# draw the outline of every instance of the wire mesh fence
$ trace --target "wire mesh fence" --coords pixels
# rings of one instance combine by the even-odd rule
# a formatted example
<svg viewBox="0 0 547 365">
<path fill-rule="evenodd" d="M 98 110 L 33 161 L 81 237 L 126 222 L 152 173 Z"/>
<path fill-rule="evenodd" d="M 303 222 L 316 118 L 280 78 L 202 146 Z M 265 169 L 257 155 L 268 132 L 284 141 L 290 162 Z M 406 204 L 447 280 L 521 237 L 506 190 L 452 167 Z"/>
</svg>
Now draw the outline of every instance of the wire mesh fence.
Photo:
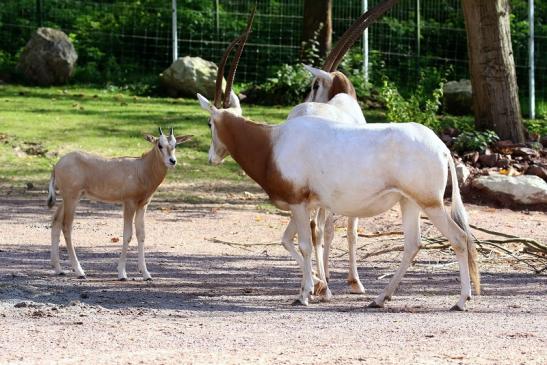
<svg viewBox="0 0 547 365">
<path fill-rule="evenodd" d="M 77 80 L 86 82 L 100 79 L 117 82 L 131 78 L 155 77 L 172 62 L 171 0 L 146 0 L 126 1 L 104 0 L 3 0 L 0 10 L 0 72 L 14 66 L 17 56 L 37 27 L 41 25 L 62 29 L 73 41 L 79 55 Z M 412 88 L 421 73 L 440 72 L 453 79 L 468 78 L 466 34 L 460 0 L 403 0 L 369 30 L 370 69 L 372 82 L 386 75 L 403 88 Z M 238 70 L 237 82 L 260 82 L 272 74 L 272 69 L 284 63 L 295 64 L 301 59 L 303 0 L 259 0 L 253 31 Z M 256 0 L 178 0 L 177 8 L 178 56 L 191 55 L 217 61 L 228 44 L 244 27 L 249 11 Z M 528 43 L 527 0 L 512 1 L 513 9 L 512 27 L 514 52 L 521 95 L 524 100 L 528 93 Z M 542 1 L 536 1 L 536 22 L 535 49 L 537 102 L 540 113 L 547 114 L 547 7 Z M 333 38 L 334 42 L 363 10 L 363 0 L 333 0 Z M 360 61 L 362 43 L 358 42 L 353 49 L 353 57 Z M 381 0 L 369 0 L 367 6 L 372 7 Z M 522 106 L 526 113 L 526 102 Z"/>
</svg>

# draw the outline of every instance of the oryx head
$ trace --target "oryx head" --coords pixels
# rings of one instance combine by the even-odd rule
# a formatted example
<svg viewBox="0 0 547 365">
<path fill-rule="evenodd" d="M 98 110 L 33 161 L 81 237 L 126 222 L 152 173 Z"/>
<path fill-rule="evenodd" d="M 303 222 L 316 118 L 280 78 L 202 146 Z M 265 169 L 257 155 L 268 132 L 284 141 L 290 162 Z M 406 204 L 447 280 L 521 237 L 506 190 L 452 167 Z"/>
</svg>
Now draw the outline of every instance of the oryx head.
<svg viewBox="0 0 547 365">
<path fill-rule="evenodd" d="M 174 168 L 177 162 L 176 158 L 175 153 L 176 146 L 182 143 L 189 141 L 194 136 L 188 135 L 174 137 L 174 133 L 173 128 L 170 128 L 170 132 L 168 136 L 165 135 L 160 126 L 159 131 L 159 137 L 157 137 L 147 134 L 144 137 L 146 140 L 155 145 L 156 152 L 160 155 L 162 160 L 166 167 L 170 168 Z"/>
<path fill-rule="evenodd" d="M 199 93 L 197 95 L 200 105 L 204 110 L 208 111 L 210 115 L 208 123 L 212 136 L 208 159 L 210 164 L 219 164 L 230 153 L 218 134 L 218 123 L 222 122 L 221 118 L 222 112 L 227 112 L 241 117 L 242 112 L 239 100 L 236 94 L 233 92 L 232 87 L 240 57 L 251 30 L 256 8 L 255 6 L 249 17 L 246 29 L 240 36 L 230 43 L 223 55 L 218 67 L 215 92 L 213 103 Z M 229 71 L 223 98 L 222 97 L 222 85 L 224 70 L 228 56 L 236 46 L 238 47 Z"/>
<path fill-rule="evenodd" d="M 356 98 L 355 89 L 347 77 L 336 69 L 347 52 L 361 35 L 366 28 L 392 7 L 393 7 L 398 0 L 387 0 L 380 3 L 373 8 L 361 15 L 346 31 L 340 38 L 337 43 L 326 58 L 324 66 L 320 69 L 305 65 L 305 67 L 314 77 L 311 91 L 306 100 L 308 102 L 319 102 L 326 103 L 338 93 L 346 93 Z"/>
</svg>

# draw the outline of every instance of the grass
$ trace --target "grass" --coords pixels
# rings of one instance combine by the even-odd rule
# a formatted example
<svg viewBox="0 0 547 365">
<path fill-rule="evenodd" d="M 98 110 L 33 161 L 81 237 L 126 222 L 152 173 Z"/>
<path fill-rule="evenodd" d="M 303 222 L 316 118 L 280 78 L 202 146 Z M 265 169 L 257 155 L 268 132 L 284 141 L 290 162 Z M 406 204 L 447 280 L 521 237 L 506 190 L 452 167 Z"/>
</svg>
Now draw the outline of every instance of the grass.
<svg viewBox="0 0 547 365">
<path fill-rule="evenodd" d="M 0 85 L 0 188 L 24 188 L 29 182 L 40 189 L 45 189 L 50 176 L 51 169 L 61 156 L 73 150 L 83 150 L 107 157 L 130 156 L 139 156 L 150 148 L 150 144 L 143 139 L 143 133 L 157 134 L 157 127 L 174 127 L 176 135 L 191 134 L 195 136 L 193 140 L 177 149 L 177 154 L 180 165 L 168 174 L 167 182 L 206 182 L 222 180 L 230 182 L 249 182 L 248 178 L 234 161 L 229 157 L 222 166 L 210 166 L 207 162 L 207 153 L 210 142 L 210 134 L 207 124 L 207 113 L 202 110 L 196 99 L 180 99 L 137 97 L 116 89 L 105 89 L 73 86 L 45 88 L 4 85 Z M 276 124 L 282 122 L 290 111 L 291 107 L 270 107 L 243 105 L 245 115 L 254 120 Z M 441 126 L 455 126 L 464 130 L 473 127 L 473 117 L 442 116 Z M 44 155 L 23 155 L 16 149 L 24 149 L 30 143 L 37 143 L 49 152 Z M 368 123 L 386 122 L 384 113 L 378 110 L 364 110 Z M 184 199 L 201 201 L 208 197 L 191 195 Z"/>
<path fill-rule="evenodd" d="M 144 133 L 157 134 L 157 127 L 174 127 L 176 134 L 193 134 L 195 139 L 177 150 L 177 156 L 182 164 L 168 174 L 167 180 L 180 182 L 218 179 L 239 181 L 247 179 L 235 162 L 229 158 L 223 166 L 208 166 L 207 153 L 210 141 L 209 130 L 207 126 L 207 113 L 201 110 L 196 99 L 176 99 L 137 97 L 121 92 L 102 89 L 76 87 L 56 88 L 43 88 L 3 85 L 0 89 L 0 186 L 23 187 L 28 183 L 45 188 L 53 166 L 61 156 L 72 150 L 83 150 L 105 156 L 139 156 L 150 148 L 150 144 L 142 138 Z M 285 118 L 291 108 L 285 107 L 244 106 L 245 114 L 255 120 L 278 124 Z M 16 154 L 18 149 L 29 143 L 40 143 L 49 153 L 44 156 Z"/>
</svg>

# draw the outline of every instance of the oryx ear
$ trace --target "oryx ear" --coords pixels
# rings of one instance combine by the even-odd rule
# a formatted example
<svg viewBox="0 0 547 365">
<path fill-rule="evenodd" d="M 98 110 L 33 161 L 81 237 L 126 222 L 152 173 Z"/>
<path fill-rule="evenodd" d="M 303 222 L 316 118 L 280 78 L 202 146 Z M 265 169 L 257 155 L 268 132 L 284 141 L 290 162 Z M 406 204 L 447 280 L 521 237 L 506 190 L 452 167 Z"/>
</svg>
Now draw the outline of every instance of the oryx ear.
<svg viewBox="0 0 547 365">
<path fill-rule="evenodd" d="M 210 113 L 217 111 L 216 107 L 209 102 L 209 100 L 202 95 L 198 93 L 197 92 L 197 97 L 200 104 L 201 108 L 209 112 Z"/>
<path fill-rule="evenodd" d="M 157 138 L 152 135 L 148 134 L 145 134 L 144 137 L 144 139 L 151 143 L 156 143 L 157 139 Z"/>
<path fill-rule="evenodd" d="M 332 82 L 333 78 L 331 74 L 323 70 L 313 67 L 309 65 L 304 65 L 304 68 L 310 72 L 314 77 Z"/>
<path fill-rule="evenodd" d="M 183 136 L 179 136 L 175 137 L 176 141 L 176 145 L 178 145 L 191 140 L 193 137 L 193 135 L 185 135 Z"/>
</svg>

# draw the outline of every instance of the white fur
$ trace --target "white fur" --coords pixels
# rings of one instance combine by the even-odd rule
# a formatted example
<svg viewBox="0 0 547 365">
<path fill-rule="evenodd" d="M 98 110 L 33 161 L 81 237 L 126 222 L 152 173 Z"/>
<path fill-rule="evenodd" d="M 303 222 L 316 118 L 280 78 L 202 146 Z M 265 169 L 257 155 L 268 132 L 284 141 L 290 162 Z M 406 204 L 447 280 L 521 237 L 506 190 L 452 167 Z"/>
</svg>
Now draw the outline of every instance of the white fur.
<svg viewBox="0 0 547 365">
<path fill-rule="evenodd" d="M 470 237 L 466 215 L 459 192 L 453 159 L 448 149 L 430 129 L 415 123 L 393 124 L 355 125 L 310 116 L 304 116 L 291 119 L 280 125 L 273 127 L 272 136 L 274 165 L 272 173 L 280 173 L 291 188 L 290 195 L 295 191 L 310 191 L 313 198 L 292 204 L 284 203 L 291 211 L 292 217 L 283 237 L 284 246 L 293 254 L 294 247 L 288 247 L 289 241 L 297 232 L 302 262 L 297 255 L 293 255 L 303 268 L 303 274 L 299 302 L 306 305 L 314 289 L 314 279 L 311 264 L 311 234 L 309 225 L 310 209 L 318 207 L 328 209 L 335 213 L 355 217 L 367 217 L 382 213 L 398 202 L 401 206 L 405 243 L 402 263 L 386 288 L 371 304 L 375 306 L 383 306 L 385 300 L 389 300 L 420 247 L 419 212 L 424 211 L 435 225 L 450 241 L 459 261 L 461 289 L 460 297 L 454 308 L 463 310 L 466 302 L 471 296 L 469 262 L 468 249 L 476 249 Z M 452 172 L 452 218 L 446 211 L 442 201 L 447 179 L 447 165 Z M 218 143 L 218 137 L 213 136 L 212 145 Z M 216 118 L 214 123 L 223 123 L 222 118 Z"/>
<path fill-rule="evenodd" d="M 316 201 L 306 203 L 306 208 L 323 207 L 337 214 L 355 217 L 367 217 L 380 214 L 399 202 L 402 208 L 405 233 L 405 250 L 401 267 L 384 292 L 373 302 L 379 307 L 392 295 L 419 248 L 419 211 L 424 210 L 434 224 L 452 242 L 459 261 L 462 292 L 456 307 L 463 309 L 466 301 L 471 295 L 467 257 L 467 236 L 447 214 L 441 205 L 447 178 L 447 166 L 453 167 L 453 161 L 447 148 L 430 129 L 415 123 L 396 124 L 353 125 L 309 116 L 290 119 L 279 128 L 279 133 L 274 148 L 274 157 L 278 169 L 284 178 L 296 185 L 296 189 L 307 188 L 317 196 Z M 308 260 L 312 260 L 303 249 L 304 289 L 310 288 L 311 275 Z M 302 290 L 300 300 L 307 304 L 307 292 Z M 453 192 L 453 200 L 461 200 L 457 187 Z M 441 206 L 427 206 L 427 202 L 435 202 Z M 455 204 L 455 209 L 464 209 Z M 458 212 L 464 216 L 464 211 Z"/>
</svg>

